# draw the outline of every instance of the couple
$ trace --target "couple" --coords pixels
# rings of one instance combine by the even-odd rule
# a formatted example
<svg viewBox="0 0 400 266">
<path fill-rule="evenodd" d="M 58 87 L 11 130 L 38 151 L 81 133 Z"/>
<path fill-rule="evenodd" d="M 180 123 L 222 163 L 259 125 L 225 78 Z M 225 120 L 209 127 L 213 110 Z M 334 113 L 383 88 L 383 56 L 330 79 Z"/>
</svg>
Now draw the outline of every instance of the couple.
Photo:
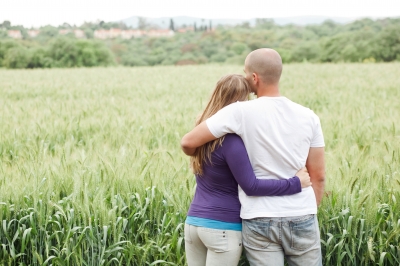
<svg viewBox="0 0 400 266">
<path fill-rule="evenodd" d="M 227 75 L 218 82 L 210 101 L 199 119 L 195 128 L 184 136 L 181 142 L 182 149 L 187 155 L 191 155 L 191 165 L 196 175 L 197 188 L 185 225 L 185 243 L 186 255 L 189 266 L 198 265 L 237 265 L 240 258 L 243 243 L 250 265 L 284 265 L 284 256 L 290 265 L 322 265 L 321 251 L 318 224 L 316 213 L 323 194 L 325 174 L 324 153 L 324 141 L 319 119 L 311 110 L 295 103 L 282 96 L 279 91 L 279 81 L 282 70 L 282 59 L 276 51 L 264 48 L 250 52 L 245 61 L 245 77 L 238 75 Z M 246 101 L 250 90 L 258 96 L 257 100 Z M 307 170 L 302 169 L 306 165 Z"/>
</svg>

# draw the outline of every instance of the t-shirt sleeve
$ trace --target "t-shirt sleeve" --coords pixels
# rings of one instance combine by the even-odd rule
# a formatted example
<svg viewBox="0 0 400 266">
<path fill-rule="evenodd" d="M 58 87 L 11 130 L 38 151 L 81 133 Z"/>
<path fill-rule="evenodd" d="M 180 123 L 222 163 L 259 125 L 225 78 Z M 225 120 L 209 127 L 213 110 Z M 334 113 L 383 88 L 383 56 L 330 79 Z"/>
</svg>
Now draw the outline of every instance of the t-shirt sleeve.
<svg viewBox="0 0 400 266">
<path fill-rule="evenodd" d="M 266 179 L 257 179 L 255 175 L 248 156 L 243 142 L 239 136 L 231 134 L 233 135 L 227 135 L 222 145 L 224 157 L 235 179 L 239 185 L 248 196 L 275 196 L 290 195 L 301 192 L 301 186 L 299 178 L 295 177 L 287 179 L 278 180 Z"/>
<path fill-rule="evenodd" d="M 220 110 L 215 114 L 206 120 L 207 127 L 210 131 L 216 138 L 220 138 L 226 134 L 231 133 L 241 134 L 241 116 L 242 116 L 239 102 L 237 102 L 229 105 Z"/>
<path fill-rule="evenodd" d="M 313 133 L 313 137 L 311 141 L 310 147 L 325 147 L 325 144 L 322 129 L 320 121 L 320 119 L 315 114 L 314 120 L 315 120 Z"/>
</svg>

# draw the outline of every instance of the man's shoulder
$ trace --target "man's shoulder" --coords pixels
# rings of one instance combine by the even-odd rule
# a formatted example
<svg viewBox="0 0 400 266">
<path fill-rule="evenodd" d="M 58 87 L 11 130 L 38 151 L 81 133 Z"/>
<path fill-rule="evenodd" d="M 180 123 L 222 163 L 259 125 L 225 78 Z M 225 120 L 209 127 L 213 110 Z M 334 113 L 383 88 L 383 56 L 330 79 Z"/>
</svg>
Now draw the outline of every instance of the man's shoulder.
<svg viewBox="0 0 400 266">
<path fill-rule="evenodd" d="M 267 106 L 272 105 L 276 107 L 274 108 L 282 108 L 286 109 L 291 110 L 305 114 L 315 115 L 315 113 L 309 108 L 291 100 L 288 98 L 281 96 L 283 97 L 261 97 L 254 100 L 242 102 L 237 102 L 235 108 L 238 108 L 251 109 L 258 106 Z"/>
<path fill-rule="evenodd" d="M 243 103 L 246 103 L 246 101 L 236 101 L 238 102 L 234 102 L 229 104 L 221 109 L 222 110 L 237 110 L 243 108 L 241 107 Z"/>
<path fill-rule="evenodd" d="M 308 107 L 302 105 L 289 99 L 287 99 L 288 103 L 291 107 L 294 110 L 300 114 L 312 116 L 317 116 L 313 110 Z"/>
<path fill-rule="evenodd" d="M 253 115 L 257 112 L 261 110 L 265 110 L 270 111 L 277 108 L 284 108 L 284 113 L 288 112 L 294 114 L 304 117 L 310 117 L 319 119 L 313 110 L 308 107 L 304 106 L 285 97 L 273 98 L 265 98 L 261 97 L 256 99 L 248 101 L 239 101 L 231 104 L 225 107 L 226 111 L 230 113 L 240 114 L 244 113 L 245 114 L 249 114 Z"/>
</svg>

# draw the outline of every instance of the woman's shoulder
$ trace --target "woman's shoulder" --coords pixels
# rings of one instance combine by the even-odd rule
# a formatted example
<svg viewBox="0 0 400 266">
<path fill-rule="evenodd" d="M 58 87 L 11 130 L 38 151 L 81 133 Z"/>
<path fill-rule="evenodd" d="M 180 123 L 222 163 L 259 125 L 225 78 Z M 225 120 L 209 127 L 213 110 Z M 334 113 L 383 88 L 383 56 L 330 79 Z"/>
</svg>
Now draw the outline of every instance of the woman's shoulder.
<svg viewBox="0 0 400 266">
<path fill-rule="evenodd" d="M 247 156 L 247 152 L 243 141 L 239 135 L 233 134 L 227 134 L 221 146 L 221 148 L 220 152 L 225 156 L 225 160 L 228 157 L 235 157 L 245 155 Z"/>
<path fill-rule="evenodd" d="M 243 142 L 240 136 L 236 134 L 226 134 L 224 139 L 223 143 L 232 144 L 239 143 L 243 143 Z"/>
</svg>

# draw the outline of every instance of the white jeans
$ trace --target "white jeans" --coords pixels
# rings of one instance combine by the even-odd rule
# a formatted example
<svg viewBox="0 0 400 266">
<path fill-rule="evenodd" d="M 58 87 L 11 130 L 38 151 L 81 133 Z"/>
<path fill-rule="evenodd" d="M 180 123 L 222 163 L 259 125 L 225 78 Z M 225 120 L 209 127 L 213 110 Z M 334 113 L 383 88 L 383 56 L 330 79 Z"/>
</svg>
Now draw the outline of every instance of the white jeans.
<svg viewBox="0 0 400 266">
<path fill-rule="evenodd" d="M 185 224 L 185 248 L 187 261 L 189 266 L 233 266 L 237 265 L 242 253 L 242 231 L 213 229 Z"/>
</svg>

